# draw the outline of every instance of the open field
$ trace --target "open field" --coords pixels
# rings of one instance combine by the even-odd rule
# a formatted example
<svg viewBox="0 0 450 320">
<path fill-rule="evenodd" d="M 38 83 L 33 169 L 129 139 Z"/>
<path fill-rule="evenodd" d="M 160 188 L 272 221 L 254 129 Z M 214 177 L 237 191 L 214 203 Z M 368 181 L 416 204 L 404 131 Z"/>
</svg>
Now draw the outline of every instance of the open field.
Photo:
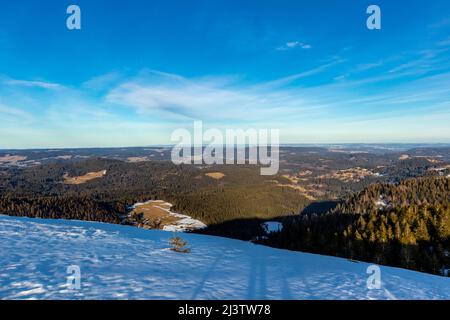
<svg viewBox="0 0 450 320">
<path fill-rule="evenodd" d="M 144 203 L 138 203 L 132 206 L 132 210 L 128 215 L 128 220 L 140 227 L 148 229 L 159 229 L 168 231 L 193 230 L 205 227 L 205 225 L 198 220 L 192 219 L 188 216 L 183 215 L 170 211 L 172 204 L 161 200 L 154 200 L 152 201 L 148 201 Z"/>
<path fill-rule="evenodd" d="M 221 178 L 225 177 L 225 174 L 221 172 L 212 172 L 210 173 L 206 173 L 205 175 L 211 178 L 218 180 L 223 179 Z"/>
<path fill-rule="evenodd" d="M 356 167 L 357 168 L 353 168 L 342 170 L 334 171 L 321 176 L 319 176 L 319 178 L 326 179 L 336 179 L 341 181 L 345 183 L 354 182 L 358 182 L 368 177 L 374 176 L 378 175 L 370 170 L 364 168 Z"/>
<path fill-rule="evenodd" d="M 88 174 L 81 176 L 71 177 L 67 174 L 64 175 L 64 183 L 70 185 L 76 185 L 83 184 L 89 181 L 96 179 L 101 178 L 105 175 L 106 175 L 107 170 L 102 170 L 102 171 L 86 173 Z"/>
<path fill-rule="evenodd" d="M 136 163 L 147 161 L 149 160 L 145 157 L 128 157 L 127 160 L 127 162 Z"/>
<path fill-rule="evenodd" d="M 299 185 L 291 184 L 277 184 L 278 187 L 282 187 L 289 188 L 296 190 L 300 193 L 299 194 L 312 201 L 316 201 L 317 200 L 311 193 L 311 192 L 304 187 Z"/>
<path fill-rule="evenodd" d="M 4 156 L 0 156 L 0 163 L 6 163 L 15 164 L 18 162 L 23 161 L 27 159 L 27 156 L 11 155 L 8 154 Z"/>
</svg>

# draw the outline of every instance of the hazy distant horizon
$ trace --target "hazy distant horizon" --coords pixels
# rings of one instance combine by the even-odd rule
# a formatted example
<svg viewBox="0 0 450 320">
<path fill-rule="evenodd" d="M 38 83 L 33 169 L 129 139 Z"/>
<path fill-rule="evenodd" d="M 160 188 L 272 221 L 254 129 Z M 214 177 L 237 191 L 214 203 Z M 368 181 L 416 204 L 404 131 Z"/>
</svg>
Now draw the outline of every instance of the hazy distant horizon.
<svg viewBox="0 0 450 320">
<path fill-rule="evenodd" d="M 390 143 L 298 143 L 280 144 L 279 147 L 328 147 L 374 147 L 400 149 L 408 149 L 424 147 L 450 147 L 450 143 L 399 143 L 394 142 Z M 134 149 L 151 148 L 155 149 L 162 148 L 172 148 L 175 144 L 163 144 L 159 145 L 131 146 L 105 146 L 83 147 L 46 147 L 24 148 L 0 148 L 0 151 L 10 151 L 43 150 L 61 150 L 96 149 Z M 243 145 L 237 145 L 237 147 L 243 147 Z M 207 147 L 207 144 L 202 145 Z"/>
</svg>

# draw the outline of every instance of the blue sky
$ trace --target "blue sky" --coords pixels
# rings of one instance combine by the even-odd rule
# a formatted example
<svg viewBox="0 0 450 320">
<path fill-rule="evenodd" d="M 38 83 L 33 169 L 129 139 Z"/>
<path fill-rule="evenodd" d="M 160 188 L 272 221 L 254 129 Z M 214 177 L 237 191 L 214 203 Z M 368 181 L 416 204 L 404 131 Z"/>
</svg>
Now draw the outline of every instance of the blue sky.
<svg viewBox="0 0 450 320">
<path fill-rule="evenodd" d="M 0 148 L 127 146 L 133 146 L 170 143 L 170 133 L 177 128 L 191 128 L 194 120 L 202 120 L 206 128 L 280 128 L 281 143 L 323 143 L 450 142 L 450 4 L 448 0 L 384 1 L 347 0 L 245 1 L 239 0 L 216 1 L 172 0 L 159 1 L 47 0 L 8 0 L 0 2 Z M 71 4 L 80 5 L 82 17 L 82 30 L 70 31 L 66 28 L 66 8 Z M 380 5 L 382 14 L 382 29 L 373 31 L 366 29 L 366 8 L 371 4 Z"/>
</svg>

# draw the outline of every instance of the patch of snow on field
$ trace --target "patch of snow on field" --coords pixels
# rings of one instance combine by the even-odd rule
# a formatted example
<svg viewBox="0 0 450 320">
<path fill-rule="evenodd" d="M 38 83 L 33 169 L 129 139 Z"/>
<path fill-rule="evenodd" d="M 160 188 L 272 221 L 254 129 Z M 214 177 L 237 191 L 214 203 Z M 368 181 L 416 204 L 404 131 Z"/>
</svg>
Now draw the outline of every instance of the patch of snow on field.
<svg viewBox="0 0 450 320">
<path fill-rule="evenodd" d="M 163 226 L 163 231 L 180 232 L 184 232 L 190 230 L 202 229 L 208 227 L 204 223 L 198 220 L 194 219 L 189 216 L 173 212 L 169 209 L 163 208 L 165 207 L 155 206 L 156 207 L 167 212 L 170 215 L 179 218 L 179 220 L 170 225 Z M 171 207 L 173 206 L 172 204 L 165 202 L 163 203 Z"/>
<path fill-rule="evenodd" d="M 178 220 L 171 224 L 163 226 L 163 231 L 180 232 L 184 232 L 189 231 L 206 228 L 206 224 L 198 220 L 194 219 L 189 216 L 178 213 L 172 212 L 169 208 L 173 207 L 173 204 L 160 200 L 152 200 L 142 203 L 137 203 L 129 207 L 130 210 L 133 210 L 141 206 L 148 204 L 154 204 L 154 207 L 164 211 L 169 215 L 178 218 Z"/>
<path fill-rule="evenodd" d="M 278 222 L 270 221 L 263 223 L 263 227 L 267 234 L 268 233 L 278 232 L 282 231 L 283 227 L 282 223 Z"/>
<path fill-rule="evenodd" d="M 190 230 L 194 230 L 206 228 L 206 225 L 202 222 L 198 220 L 192 218 L 188 216 L 172 212 L 170 212 L 170 214 L 181 219 L 179 220 L 173 224 L 164 226 L 163 229 L 165 231 L 180 232 L 184 232 Z"/>
<path fill-rule="evenodd" d="M 45 220 L 0 216 L 0 299 L 450 299 L 450 279 L 391 267 L 381 267 L 381 289 L 369 290 L 367 286 L 367 263 L 349 261 L 345 259 L 276 249 L 241 241 L 217 237 L 183 233 L 182 238 L 188 242 L 191 252 L 185 255 L 170 250 L 169 240 L 173 235 L 169 232 L 101 223 L 58 220 Z M 81 289 L 71 289 L 67 284 L 67 267 L 79 266 L 81 273 Z"/>
</svg>

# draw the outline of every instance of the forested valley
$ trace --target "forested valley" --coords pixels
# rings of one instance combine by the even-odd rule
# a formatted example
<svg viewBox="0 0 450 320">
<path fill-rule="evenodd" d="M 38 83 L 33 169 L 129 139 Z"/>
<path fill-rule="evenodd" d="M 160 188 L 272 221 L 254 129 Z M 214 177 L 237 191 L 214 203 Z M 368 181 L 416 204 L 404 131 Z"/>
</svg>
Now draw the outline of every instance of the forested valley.
<svg viewBox="0 0 450 320">
<path fill-rule="evenodd" d="M 407 156 L 402 153 L 337 152 L 319 148 L 283 148 L 281 154 L 280 173 L 274 176 L 261 176 L 259 166 L 243 165 L 234 166 L 226 165 L 175 165 L 163 157 L 162 151 L 149 151 L 145 149 L 95 150 L 100 156 L 89 156 L 89 150 L 74 151 L 60 150 L 49 159 L 49 151 L 17 151 L 7 159 L 23 159 L 16 164 L 0 166 L 0 214 L 44 218 L 85 220 L 112 223 L 130 223 L 130 219 L 124 219 L 133 204 L 150 200 L 163 200 L 173 204 L 172 210 L 202 221 L 208 228 L 196 232 L 254 241 L 262 244 L 286 249 L 317 253 L 401 267 L 437 274 L 450 268 L 449 254 L 450 246 L 450 149 L 414 149 Z M 278 221 L 283 223 L 283 231 L 269 234 L 261 227 L 265 221 Z M 160 155 L 160 160 L 147 160 L 152 155 Z"/>
</svg>

